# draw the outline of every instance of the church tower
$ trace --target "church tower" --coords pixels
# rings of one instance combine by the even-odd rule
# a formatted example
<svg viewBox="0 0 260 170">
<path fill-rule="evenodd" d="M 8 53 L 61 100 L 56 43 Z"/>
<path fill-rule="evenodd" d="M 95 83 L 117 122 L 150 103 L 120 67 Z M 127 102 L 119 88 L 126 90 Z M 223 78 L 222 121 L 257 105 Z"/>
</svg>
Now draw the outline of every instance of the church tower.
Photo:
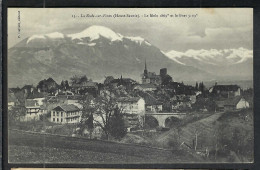
<svg viewBox="0 0 260 170">
<path fill-rule="evenodd" d="M 147 68 L 146 59 L 145 60 L 145 66 L 144 73 L 142 75 L 142 84 L 149 84 L 150 82 L 150 77 L 149 77 Z"/>
<path fill-rule="evenodd" d="M 146 58 L 145 61 L 145 66 L 144 73 L 144 77 L 147 77 L 148 76 L 148 72 L 146 62 Z"/>
</svg>

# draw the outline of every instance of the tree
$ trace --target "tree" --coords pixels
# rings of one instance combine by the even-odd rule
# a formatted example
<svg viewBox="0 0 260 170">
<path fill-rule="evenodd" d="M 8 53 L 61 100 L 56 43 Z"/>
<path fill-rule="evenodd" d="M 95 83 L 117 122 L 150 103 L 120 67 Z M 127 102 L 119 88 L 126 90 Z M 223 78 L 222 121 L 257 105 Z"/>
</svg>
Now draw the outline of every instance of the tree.
<svg viewBox="0 0 260 170">
<path fill-rule="evenodd" d="M 20 121 L 21 117 L 25 116 L 26 112 L 26 110 L 25 106 L 19 105 L 17 106 L 15 106 L 11 108 L 8 112 L 8 118 L 10 123 L 13 123 L 17 121 Z"/>
<path fill-rule="evenodd" d="M 115 110 L 116 104 L 117 106 L 115 98 L 113 97 L 108 93 L 103 93 L 103 95 L 102 96 L 98 96 L 95 100 L 95 107 L 97 110 L 95 113 L 96 120 L 95 118 L 94 120 L 95 124 L 101 128 L 105 134 L 107 140 L 108 140 L 110 132 L 109 130 L 110 126 L 111 118 L 113 115 Z"/>
<path fill-rule="evenodd" d="M 91 96 L 84 96 L 79 102 L 82 106 L 82 113 L 81 120 L 78 126 L 79 126 L 79 131 L 78 133 L 83 136 L 85 130 L 88 130 L 90 134 L 90 138 L 92 138 L 92 134 L 94 127 L 93 120 L 94 122 L 93 113 L 94 115 L 97 111 L 97 109 L 93 104 L 93 100 L 95 99 Z"/>
<path fill-rule="evenodd" d="M 60 86 L 60 87 L 63 91 L 65 88 L 65 83 L 62 79 Z"/>
<path fill-rule="evenodd" d="M 113 128 L 115 127 L 110 125 L 116 120 L 118 121 L 120 116 L 112 117 L 116 114 L 123 114 L 123 109 L 118 107 L 117 105 L 116 98 L 112 96 L 109 92 L 105 92 L 100 96 L 98 96 L 95 98 L 89 95 L 82 99 L 80 102 L 82 106 L 82 120 L 80 130 L 82 133 L 83 131 L 81 130 L 86 129 L 92 127 L 90 123 L 92 119 L 94 123 L 94 126 L 96 126 L 100 127 L 103 131 L 107 140 L 108 140 L 109 136 L 115 131 L 111 131 L 110 128 L 113 127 Z M 93 120 L 90 116 L 93 115 Z M 113 120 L 111 120 L 112 118 L 113 117 Z"/>
<path fill-rule="evenodd" d="M 143 115 L 146 115 L 142 113 L 142 115 L 138 116 L 138 125 L 139 127 L 142 131 L 142 136 L 144 136 L 145 126 L 145 116 Z"/>
<path fill-rule="evenodd" d="M 114 110 L 114 113 L 111 118 L 109 124 L 109 132 L 114 138 L 119 139 L 123 138 L 126 134 L 127 132 L 127 128 L 125 126 L 123 115 L 121 111 L 117 106 Z"/>
<path fill-rule="evenodd" d="M 196 81 L 195 90 L 198 90 L 198 83 Z"/>
<path fill-rule="evenodd" d="M 88 79 L 86 75 L 81 76 L 75 75 L 74 76 L 70 78 L 71 83 L 72 85 L 75 84 L 80 84 L 81 82 L 88 81 Z"/>
<path fill-rule="evenodd" d="M 162 85 L 166 85 L 170 84 L 173 80 L 171 76 L 167 75 L 166 74 L 163 78 L 162 76 Z"/>
<path fill-rule="evenodd" d="M 66 90 L 70 89 L 69 88 L 69 84 L 67 79 L 64 83 L 65 89 Z"/>
</svg>

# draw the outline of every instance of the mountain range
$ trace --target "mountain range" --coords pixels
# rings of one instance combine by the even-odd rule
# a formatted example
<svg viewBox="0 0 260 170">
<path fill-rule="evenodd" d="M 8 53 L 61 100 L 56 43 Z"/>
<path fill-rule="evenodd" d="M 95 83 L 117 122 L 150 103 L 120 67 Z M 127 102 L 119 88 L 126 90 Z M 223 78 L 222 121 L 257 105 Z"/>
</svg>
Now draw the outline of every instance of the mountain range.
<svg viewBox="0 0 260 170">
<path fill-rule="evenodd" d="M 164 52 L 157 47 L 153 45 L 147 40 L 141 37 L 134 37 L 124 36 L 113 31 L 109 28 L 101 26 L 91 26 L 81 32 L 72 34 L 65 34 L 57 32 L 41 35 L 34 35 L 24 39 L 8 50 L 8 83 L 9 87 L 14 87 L 21 86 L 25 84 L 32 84 L 36 85 L 40 80 L 51 77 L 59 83 L 62 80 L 68 79 L 74 75 L 86 75 L 95 81 L 103 81 L 106 76 L 114 76 L 115 78 L 120 76 L 132 78 L 138 81 L 142 80 L 140 76 L 144 69 L 144 60 L 147 62 L 148 71 L 159 73 L 159 68 L 168 68 L 168 74 L 172 76 L 175 81 L 209 81 L 222 79 L 247 80 L 251 80 L 253 73 L 253 56 L 252 51 L 243 48 L 222 50 L 189 50 L 185 52 L 172 51 Z"/>
</svg>

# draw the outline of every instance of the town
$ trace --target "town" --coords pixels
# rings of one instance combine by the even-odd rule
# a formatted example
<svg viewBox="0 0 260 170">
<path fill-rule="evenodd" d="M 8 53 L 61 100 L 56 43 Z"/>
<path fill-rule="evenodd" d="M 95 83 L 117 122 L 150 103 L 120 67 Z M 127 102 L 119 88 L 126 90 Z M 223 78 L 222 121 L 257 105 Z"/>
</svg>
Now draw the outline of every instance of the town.
<svg viewBox="0 0 260 170">
<path fill-rule="evenodd" d="M 65 135 L 75 137 L 83 137 L 91 139 L 98 139 L 115 141 L 119 141 L 124 138 L 128 134 L 133 134 L 136 139 L 125 139 L 125 143 L 130 143 L 152 145 L 162 147 L 166 146 L 144 141 L 141 137 L 148 136 L 152 133 L 161 134 L 172 129 L 176 129 L 195 120 L 199 120 L 214 115 L 227 112 L 238 112 L 244 109 L 252 109 L 253 105 L 253 88 L 243 89 L 237 85 L 221 85 L 216 83 L 211 87 L 207 88 L 202 82 L 198 82 L 193 86 L 177 82 L 167 72 L 167 68 L 161 68 L 158 74 L 148 71 L 148 67 L 145 60 L 140 83 L 130 78 L 122 77 L 116 78 L 107 75 L 103 83 L 94 82 L 88 77 L 84 75 L 80 76 L 75 75 L 68 80 L 63 80 L 59 85 L 54 79 L 50 78 L 42 80 L 35 86 L 31 85 L 26 85 L 20 88 L 9 88 L 8 97 L 8 109 L 9 129 L 14 129 L 61 135 Z M 179 141 L 178 146 L 184 145 L 188 148 L 192 148 L 198 150 L 199 146 L 196 133 L 193 140 Z M 200 149 L 203 149 L 204 156 L 208 154 L 209 147 L 204 147 L 200 143 Z M 167 147 L 176 145 L 176 141 L 171 143 L 167 143 Z M 140 135 L 140 141 L 138 141 Z"/>
</svg>

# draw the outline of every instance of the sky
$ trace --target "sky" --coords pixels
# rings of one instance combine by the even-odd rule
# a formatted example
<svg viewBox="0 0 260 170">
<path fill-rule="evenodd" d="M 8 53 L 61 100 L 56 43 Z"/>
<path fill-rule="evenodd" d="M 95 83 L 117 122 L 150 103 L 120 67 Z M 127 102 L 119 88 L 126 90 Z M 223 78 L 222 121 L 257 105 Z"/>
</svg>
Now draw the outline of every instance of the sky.
<svg viewBox="0 0 260 170">
<path fill-rule="evenodd" d="M 73 8 L 8 8 L 8 48 L 10 48 L 20 41 L 32 35 L 38 35 L 56 32 L 60 32 L 66 34 L 70 34 L 80 32 L 92 25 L 99 25 L 107 27 L 111 29 L 115 32 L 125 36 L 138 36 L 142 37 L 155 46 L 166 52 L 173 50 L 180 51 L 186 51 L 190 49 L 198 50 L 203 49 L 207 50 L 212 49 L 229 49 L 242 47 L 251 50 L 253 49 L 253 8 L 206 8 L 155 8 Z M 114 14 L 123 15 L 128 14 L 134 16 L 139 14 L 139 17 L 113 17 Z M 74 18 L 74 16 L 88 15 L 86 14 L 97 16 L 95 17 L 78 17 Z M 153 17 L 149 14 L 156 15 L 158 17 Z M 103 17 L 97 17 L 98 14 Z"/>
</svg>

